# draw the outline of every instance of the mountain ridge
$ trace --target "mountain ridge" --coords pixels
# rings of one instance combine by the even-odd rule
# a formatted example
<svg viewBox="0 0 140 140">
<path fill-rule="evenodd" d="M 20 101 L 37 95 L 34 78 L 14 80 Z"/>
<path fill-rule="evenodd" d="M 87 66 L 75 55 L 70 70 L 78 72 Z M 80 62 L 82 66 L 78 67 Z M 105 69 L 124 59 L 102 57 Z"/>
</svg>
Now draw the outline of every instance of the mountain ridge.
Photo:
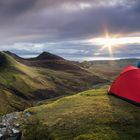
<svg viewBox="0 0 140 140">
<path fill-rule="evenodd" d="M 94 84 L 103 83 L 107 81 L 93 74 L 85 69 L 74 63 L 66 60 L 53 60 L 49 61 L 39 60 L 40 61 L 33 60 L 23 59 L 14 54 L 10 52 L 2 52 L 1 51 L 0 56 L 5 59 L 0 59 L 0 63 L 6 62 L 6 66 L 1 65 L 0 69 L 0 112 L 3 114 L 4 113 L 8 113 L 12 111 L 23 110 L 28 107 L 32 106 L 35 103 L 39 101 L 60 96 L 73 94 L 77 92 L 92 88 Z M 4 104 L 6 105 L 3 108 L 1 105 Z"/>
<path fill-rule="evenodd" d="M 36 57 L 35 58 L 35 59 L 42 60 L 65 60 L 65 59 L 61 57 L 48 52 L 43 52 Z M 34 58 L 33 57 L 33 59 L 34 59 Z"/>
</svg>

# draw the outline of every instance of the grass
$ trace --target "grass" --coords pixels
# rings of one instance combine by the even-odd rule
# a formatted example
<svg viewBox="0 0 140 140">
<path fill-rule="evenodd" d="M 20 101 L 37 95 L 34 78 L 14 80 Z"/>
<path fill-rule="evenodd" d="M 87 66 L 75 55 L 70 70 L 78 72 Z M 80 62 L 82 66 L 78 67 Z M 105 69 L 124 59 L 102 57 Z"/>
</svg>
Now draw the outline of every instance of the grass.
<svg viewBox="0 0 140 140">
<path fill-rule="evenodd" d="M 7 54 L 2 52 L 0 52 L 0 55 L 3 59 L 0 60 L 0 63 L 3 63 L 4 60 L 4 66 L 3 64 L 0 68 L 0 114 L 5 114 L 14 111 L 23 110 L 28 107 L 31 107 L 32 105 L 32 100 L 35 98 L 33 92 L 39 89 L 39 90 L 48 88 L 47 89 L 51 88 L 51 86 L 47 83 L 49 83 L 46 78 L 44 84 L 42 81 L 44 80 L 42 75 L 40 74 L 39 73 L 37 69 L 35 68 L 24 65 L 18 62 L 13 58 Z"/>
<path fill-rule="evenodd" d="M 38 96 L 42 95 L 43 99 L 61 96 L 62 98 L 56 98 L 42 102 L 39 102 L 40 105 L 35 107 L 30 108 L 19 114 L 21 117 L 20 121 L 23 125 L 22 124 L 23 135 L 23 139 L 28 140 L 127 140 L 135 140 L 140 139 L 140 111 L 139 107 L 137 107 L 117 98 L 107 95 L 106 91 L 107 87 L 106 86 L 98 88 L 99 89 L 88 90 L 84 92 L 81 92 L 75 95 L 70 94 L 88 89 L 92 87 L 98 83 L 105 81 L 99 77 L 95 76 L 94 73 L 98 74 L 100 76 L 108 78 L 111 80 L 116 77 L 121 67 L 116 66 L 112 65 L 111 67 L 103 63 L 104 69 L 100 64 L 92 65 L 87 69 L 93 73 L 93 75 L 84 70 L 76 69 L 78 67 L 74 66 L 75 70 L 66 71 L 58 69 L 57 70 L 49 68 L 42 67 L 28 66 L 16 61 L 16 60 L 7 54 L 4 53 L 0 55 L 0 57 L 5 62 L 0 64 L 0 114 L 5 114 L 12 111 L 23 110 L 28 107 L 32 106 L 34 102 L 39 101 Z M 31 116 L 26 116 L 26 112 L 30 112 Z M 65 95 L 72 95 L 71 96 L 63 97 Z"/>
<path fill-rule="evenodd" d="M 108 60 L 110 61 L 106 60 L 92 61 L 86 61 L 81 63 L 81 65 L 91 72 L 101 77 L 112 81 L 115 78 L 119 75 L 123 68 L 129 65 L 137 66 L 137 64 L 139 61 L 139 59 L 121 59 L 119 60 Z"/>
<path fill-rule="evenodd" d="M 106 91 L 106 87 L 101 87 L 103 88 L 93 90 L 89 90 L 72 96 L 62 98 L 45 105 L 43 105 L 27 109 L 23 114 L 26 112 L 30 112 L 32 115 L 28 119 L 28 123 L 22 127 L 24 135 L 24 139 L 29 140 L 39 139 L 44 140 L 102 140 L 136 140 L 140 139 L 140 108 L 126 102 L 120 99 L 107 95 Z M 35 130 L 37 132 L 35 136 L 34 134 Z M 32 132 L 33 127 L 36 129 Z"/>
<path fill-rule="evenodd" d="M 82 69 L 80 69 L 78 65 L 74 65 L 75 69 L 70 71 L 59 70 L 54 68 L 52 69 L 44 67 L 39 67 L 26 65 L 21 62 L 19 62 L 13 57 L 6 53 L 2 52 L 0 52 L 0 102 L 0 114 L 10 113 L 9 112 L 22 110 L 28 107 L 30 107 L 42 100 L 48 99 L 61 96 L 68 95 L 72 94 L 76 92 L 85 90 L 90 88 L 94 85 L 101 82 L 101 83 L 106 81 Z M 67 67 L 67 61 L 65 61 L 64 66 L 66 65 Z M 27 60 L 29 64 L 31 62 Z M 5 106 L 1 106 L 3 105 L 3 102 Z M 78 70 L 75 68 L 79 68 L 79 69 Z"/>
</svg>

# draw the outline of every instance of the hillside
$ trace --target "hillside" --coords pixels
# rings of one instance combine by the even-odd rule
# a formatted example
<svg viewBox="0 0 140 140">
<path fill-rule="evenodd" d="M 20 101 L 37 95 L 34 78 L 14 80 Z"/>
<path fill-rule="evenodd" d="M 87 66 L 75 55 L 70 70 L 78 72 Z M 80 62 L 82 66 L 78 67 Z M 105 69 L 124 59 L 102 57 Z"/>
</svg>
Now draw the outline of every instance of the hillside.
<svg viewBox="0 0 140 140">
<path fill-rule="evenodd" d="M 42 53 L 38 56 L 36 58 L 32 58 L 32 60 L 63 60 L 65 59 L 61 57 L 50 53 L 48 52 L 44 52 Z"/>
<path fill-rule="evenodd" d="M 107 91 L 108 85 L 106 85 L 107 80 L 103 80 L 107 78 L 110 80 L 114 79 L 119 73 L 122 68 L 127 65 L 132 65 L 137 63 L 137 59 L 111 61 L 100 61 L 79 63 L 68 61 L 58 56 L 45 52 L 39 55 L 38 57 L 29 59 L 24 59 L 10 52 L 0 52 L 0 113 L 5 114 L 9 112 L 25 110 L 23 112 L 13 113 L 17 117 L 20 124 L 20 129 L 22 130 L 23 140 L 99 140 L 126 140 L 124 139 L 135 140 L 140 139 L 139 131 L 140 129 L 140 112 L 139 108 L 127 102 L 112 96 L 107 95 Z"/>
<path fill-rule="evenodd" d="M 55 70 L 68 71 L 74 72 L 79 71 L 79 72 L 82 71 L 87 72 L 83 67 L 76 63 L 71 61 L 69 61 L 59 56 L 52 54 L 48 52 L 44 52 L 38 55 L 37 57 L 33 58 L 28 58 L 26 59 L 22 58 L 15 54 L 7 51 L 5 53 L 11 56 L 19 62 L 25 65 L 30 66 L 37 67 L 41 68 L 39 67 L 47 68 Z"/>
<path fill-rule="evenodd" d="M 72 94 L 76 92 L 85 90 L 86 89 L 92 88 L 93 85 L 100 83 L 106 82 L 106 81 L 91 73 L 77 65 L 72 62 L 65 60 L 64 59 L 49 53 L 43 53 L 43 59 L 42 57 L 40 58 L 41 55 L 34 59 L 24 59 L 10 52 L 0 52 L 0 114 L 4 114 L 9 112 L 14 111 L 22 110 L 33 105 L 39 101 L 60 96 Z M 49 60 L 47 59 L 49 56 Z"/>
<path fill-rule="evenodd" d="M 131 65 L 136 66 L 138 62 L 139 61 L 140 61 L 139 59 L 122 59 L 118 60 L 107 60 L 91 61 L 85 61 L 79 64 L 83 67 L 93 73 L 103 78 L 112 80 L 116 77 L 117 77 L 124 67 L 129 66 L 127 65 Z"/>
<path fill-rule="evenodd" d="M 127 139 L 132 140 L 136 140 L 140 139 L 139 131 L 140 129 L 140 111 L 139 107 L 137 107 L 113 96 L 107 95 L 106 86 L 98 89 L 90 90 L 83 92 L 77 94 L 72 96 L 62 98 L 56 101 L 53 101 L 40 106 L 34 107 L 26 110 L 21 114 L 20 114 L 23 118 L 19 120 L 24 124 L 22 125 L 23 135 L 25 140 L 32 140 L 36 139 L 47 140 L 125 140 Z M 28 117 L 25 115 L 28 114 Z"/>
</svg>

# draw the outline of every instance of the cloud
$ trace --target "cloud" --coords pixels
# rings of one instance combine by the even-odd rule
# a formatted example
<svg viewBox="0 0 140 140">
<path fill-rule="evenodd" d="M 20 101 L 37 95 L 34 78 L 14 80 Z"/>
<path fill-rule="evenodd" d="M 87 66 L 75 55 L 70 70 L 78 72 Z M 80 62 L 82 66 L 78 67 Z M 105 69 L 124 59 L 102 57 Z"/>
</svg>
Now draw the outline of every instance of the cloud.
<svg viewBox="0 0 140 140">
<path fill-rule="evenodd" d="M 140 35 L 140 26 L 139 22 L 140 16 L 140 1 L 138 0 L 89 0 L 52 0 L 25 0 L 21 1 L 17 0 L 0 0 L 0 17 L 1 21 L 0 30 L 0 41 L 1 49 L 16 50 L 26 52 L 31 50 L 27 48 L 33 48 L 34 52 L 39 52 L 40 50 L 34 47 L 36 43 L 37 44 L 45 44 L 41 49 L 41 51 L 46 50 L 63 55 L 69 55 L 73 54 L 78 55 L 83 55 L 82 49 L 85 53 L 86 51 L 85 55 L 90 55 L 88 51 L 96 54 L 99 52 L 96 52 L 97 46 L 92 46 L 85 44 L 81 43 L 81 42 L 90 38 L 98 37 L 103 36 L 105 28 L 110 32 L 116 34 L 121 34 L 125 36 L 131 36 L 135 34 Z M 134 45 L 133 49 L 137 50 L 136 46 Z M 69 54 L 66 52 L 69 48 Z M 56 49 L 58 45 L 60 48 Z M 34 44 L 33 46 L 30 44 Z M 14 45 L 19 44 L 21 45 Z"/>
<path fill-rule="evenodd" d="M 22 13 L 28 11 L 26 10 L 31 10 L 31 9 L 34 5 L 36 1 L 37 0 L 23 0 L 25 1 L 14 0 L 10 1 L 12 0 L 1 0 L 0 3 L 0 12 L 1 16 L 7 16 L 9 18 L 11 16 L 16 16 Z"/>
</svg>

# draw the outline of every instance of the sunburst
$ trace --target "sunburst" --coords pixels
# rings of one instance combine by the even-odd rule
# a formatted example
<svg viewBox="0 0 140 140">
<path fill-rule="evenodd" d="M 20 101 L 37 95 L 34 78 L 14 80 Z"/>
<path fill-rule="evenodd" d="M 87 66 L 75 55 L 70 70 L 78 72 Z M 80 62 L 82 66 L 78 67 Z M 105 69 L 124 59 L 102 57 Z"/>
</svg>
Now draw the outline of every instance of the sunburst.
<svg viewBox="0 0 140 140">
<path fill-rule="evenodd" d="M 110 56 L 113 56 L 113 47 L 116 47 L 117 46 L 116 41 L 116 36 L 118 35 L 116 35 L 112 37 L 110 36 L 108 32 L 105 32 L 105 38 L 101 38 L 100 37 L 99 42 L 101 42 L 102 46 L 103 45 L 99 51 L 101 51 L 107 48 L 109 52 Z"/>
<path fill-rule="evenodd" d="M 101 48 L 97 51 L 103 51 L 104 49 L 108 49 L 108 51 L 111 57 L 113 57 L 113 49 L 114 47 L 118 47 L 119 45 L 117 38 L 119 37 L 118 33 L 117 35 L 110 35 L 109 32 L 106 31 L 105 33 L 105 37 L 101 38 L 96 38 L 91 40 L 91 42 L 92 42 L 97 45 L 101 46 Z"/>
</svg>

